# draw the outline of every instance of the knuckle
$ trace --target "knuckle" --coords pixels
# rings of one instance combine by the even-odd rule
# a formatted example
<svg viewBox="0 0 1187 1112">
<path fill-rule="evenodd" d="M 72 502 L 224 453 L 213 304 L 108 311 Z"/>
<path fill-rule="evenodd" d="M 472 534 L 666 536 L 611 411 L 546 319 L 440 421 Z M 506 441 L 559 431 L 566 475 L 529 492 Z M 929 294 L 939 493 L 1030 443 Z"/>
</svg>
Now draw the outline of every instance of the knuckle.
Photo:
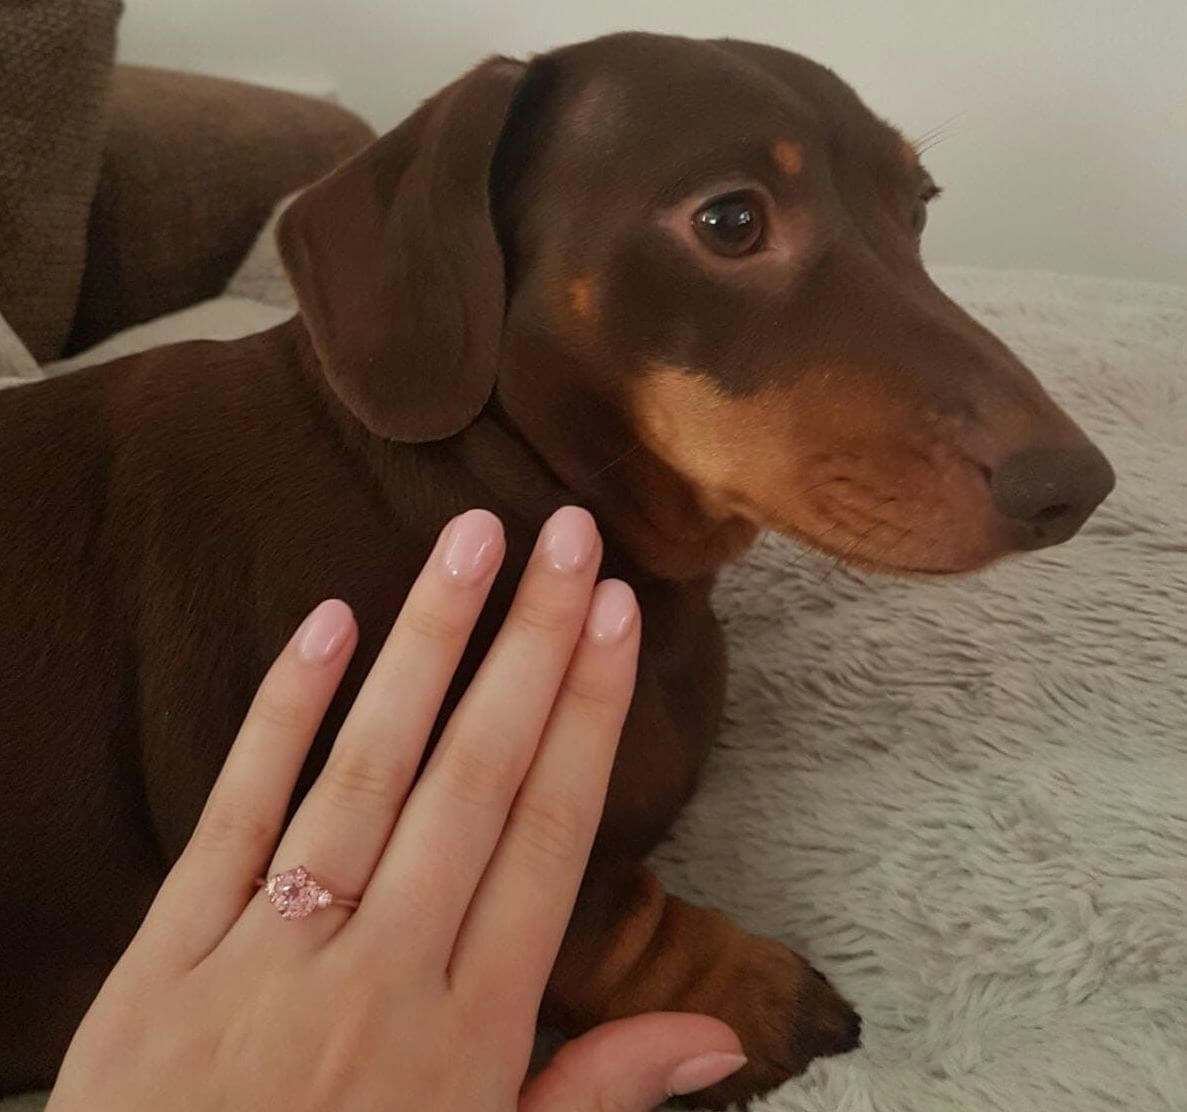
<svg viewBox="0 0 1187 1112">
<path fill-rule="evenodd" d="M 387 804 L 393 796 L 399 777 L 400 769 L 358 756 L 352 757 L 339 757 L 328 762 L 322 774 L 322 789 L 331 805 L 348 809 Z"/>
<path fill-rule="evenodd" d="M 582 1064 L 580 1054 L 564 1045 L 553 1058 L 549 1066 L 550 1070 L 557 1074 L 562 1086 L 573 1092 L 588 1093 L 588 1106 L 592 1112 L 634 1112 L 638 1104 L 629 1102 L 626 1095 L 615 1091 L 615 1087 L 597 1089 L 591 1092 L 587 1073 Z"/>
<path fill-rule="evenodd" d="M 534 633 L 553 635 L 564 631 L 576 623 L 577 616 L 575 607 L 556 600 L 547 600 L 535 598 L 524 598 L 516 604 L 512 619 L 519 628 Z"/>
<path fill-rule="evenodd" d="M 228 803 L 216 803 L 199 821 L 192 836 L 191 845 L 199 851 L 220 851 L 228 849 L 270 850 L 275 840 L 275 831 L 270 823 L 257 811 L 245 806 Z"/>
<path fill-rule="evenodd" d="M 295 699 L 281 696 L 277 694 L 263 694 L 256 702 L 253 712 L 259 722 L 270 731 L 282 733 L 291 733 L 306 727 L 308 715 L 305 707 Z"/>
<path fill-rule="evenodd" d="M 465 636 L 468 631 L 466 626 L 455 618 L 437 610 L 421 606 L 408 609 L 403 616 L 409 630 L 417 637 L 435 644 L 451 643 Z"/>
<path fill-rule="evenodd" d="M 584 854 L 595 824 L 589 813 L 589 807 L 571 796 L 558 795 L 544 799 L 523 798 L 518 802 L 514 821 L 514 837 L 517 844 L 537 861 L 566 864 L 578 859 Z"/>
<path fill-rule="evenodd" d="M 450 796 L 467 804 L 477 806 L 488 806 L 502 801 L 514 794 L 519 785 L 520 778 L 509 764 L 494 757 L 491 753 L 507 751 L 503 746 L 489 745 L 490 752 L 471 741 L 463 742 L 459 741 L 444 758 L 440 771 L 443 786 Z"/>
<path fill-rule="evenodd" d="M 628 1103 L 626 1097 L 612 1092 L 601 1092 L 595 1095 L 595 1101 L 594 1112 L 631 1112 L 634 1106 Z"/>
<path fill-rule="evenodd" d="M 571 669 L 562 681 L 559 697 L 572 705 L 580 712 L 594 718 L 603 718 L 608 711 L 617 709 L 622 699 L 622 693 L 619 688 L 600 677 L 596 677 Z"/>
</svg>

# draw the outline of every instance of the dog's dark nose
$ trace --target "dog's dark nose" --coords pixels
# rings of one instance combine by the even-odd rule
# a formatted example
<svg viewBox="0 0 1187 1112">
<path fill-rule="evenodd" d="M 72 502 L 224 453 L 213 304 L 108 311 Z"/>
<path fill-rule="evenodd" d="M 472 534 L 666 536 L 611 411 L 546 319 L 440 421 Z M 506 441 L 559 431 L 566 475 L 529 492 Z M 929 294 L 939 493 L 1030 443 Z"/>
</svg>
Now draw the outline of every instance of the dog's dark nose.
<svg viewBox="0 0 1187 1112">
<path fill-rule="evenodd" d="M 1074 448 L 1031 448 L 1009 457 L 989 474 L 992 499 L 1000 512 L 1018 524 L 1019 548 L 1035 549 L 1060 543 L 1072 537 L 1114 487 L 1115 475 L 1109 462 L 1095 446 L 1087 444 Z"/>
</svg>

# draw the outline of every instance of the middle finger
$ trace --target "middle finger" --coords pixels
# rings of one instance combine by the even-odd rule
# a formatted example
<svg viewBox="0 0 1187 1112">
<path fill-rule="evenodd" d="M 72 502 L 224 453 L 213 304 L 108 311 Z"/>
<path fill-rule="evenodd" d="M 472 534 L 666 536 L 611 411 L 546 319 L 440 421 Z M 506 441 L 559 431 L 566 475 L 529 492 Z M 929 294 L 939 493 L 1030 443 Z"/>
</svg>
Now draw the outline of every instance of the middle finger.
<svg viewBox="0 0 1187 1112">
<path fill-rule="evenodd" d="M 501 631 L 447 726 L 421 778 L 413 790 L 349 930 L 361 938 L 374 937 L 382 947 L 389 946 L 393 922 L 399 922 L 402 946 L 416 945 L 421 955 L 443 966 L 447 962 L 466 911 L 503 830 L 511 806 L 534 755 L 585 620 L 600 561 L 601 542 L 590 514 L 576 507 L 564 507 L 547 522 Z"/>
</svg>

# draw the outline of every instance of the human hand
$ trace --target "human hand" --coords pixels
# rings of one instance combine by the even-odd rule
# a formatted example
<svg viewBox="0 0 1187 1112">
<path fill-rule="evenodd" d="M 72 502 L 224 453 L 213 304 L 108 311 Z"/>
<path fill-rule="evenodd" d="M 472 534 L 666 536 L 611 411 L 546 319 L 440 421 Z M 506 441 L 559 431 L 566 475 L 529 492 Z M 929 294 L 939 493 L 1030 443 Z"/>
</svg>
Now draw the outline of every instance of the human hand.
<svg viewBox="0 0 1187 1112">
<path fill-rule="evenodd" d="M 49 1112 L 228 1109 L 528 1110 L 647 1109 L 671 1092 L 702 1089 L 743 1065 L 738 1039 L 727 1026 L 705 1015 L 652 1014 L 609 1023 L 570 1043 L 523 1089 L 543 989 L 564 933 L 602 809 L 617 741 L 633 688 L 641 625 L 633 594 L 623 582 L 595 582 L 602 548 L 590 515 L 568 506 L 547 522 L 502 629 L 418 781 L 413 781 L 427 738 L 503 555 L 502 529 L 494 515 L 475 509 L 449 523 L 412 590 L 317 779 L 287 829 L 281 830 L 296 777 L 357 641 L 357 630 L 346 604 L 327 600 L 305 620 L 262 683 L 188 845 L 165 881 L 141 928 L 76 1032 L 49 1103 Z M 357 911 L 333 904 L 286 922 L 254 880 L 299 865 L 341 899 L 358 898 Z"/>
</svg>

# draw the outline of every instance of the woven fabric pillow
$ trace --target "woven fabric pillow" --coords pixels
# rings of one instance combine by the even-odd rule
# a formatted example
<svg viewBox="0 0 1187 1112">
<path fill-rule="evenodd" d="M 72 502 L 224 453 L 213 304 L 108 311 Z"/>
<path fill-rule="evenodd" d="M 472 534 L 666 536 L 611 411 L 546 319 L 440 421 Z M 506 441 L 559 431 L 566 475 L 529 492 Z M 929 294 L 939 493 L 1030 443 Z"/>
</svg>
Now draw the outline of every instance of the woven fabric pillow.
<svg viewBox="0 0 1187 1112">
<path fill-rule="evenodd" d="M 105 132 L 105 108 L 122 0 L 8 0 L 0 6 L 0 245 L 0 311 L 38 361 L 50 360 L 62 350 L 74 314 L 84 262 L 88 214 L 97 183 Z"/>
</svg>

